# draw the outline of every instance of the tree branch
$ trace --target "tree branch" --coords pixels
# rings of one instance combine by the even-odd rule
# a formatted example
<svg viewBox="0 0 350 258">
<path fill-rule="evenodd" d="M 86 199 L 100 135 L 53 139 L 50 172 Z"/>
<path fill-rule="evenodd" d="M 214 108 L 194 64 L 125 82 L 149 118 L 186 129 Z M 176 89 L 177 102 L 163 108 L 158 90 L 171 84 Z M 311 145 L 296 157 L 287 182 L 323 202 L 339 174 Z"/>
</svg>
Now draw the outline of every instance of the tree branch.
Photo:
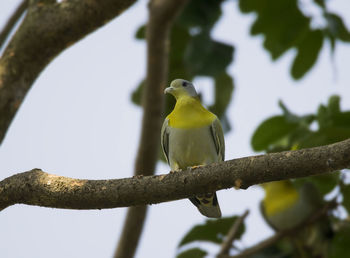
<svg viewBox="0 0 350 258">
<path fill-rule="evenodd" d="M 58 3 L 55 1 L 30 1 L 26 16 L 5 50 L 0 60 L 0 143 L 1 143 L 12 120 L 16 112 L 32 84 L 44 68 L 61 52 L 88 34 L 105 24 L 110 20 L 120 14 L 136 0 L 71 0 Z"/>
<path fill-rule="evenodd" d="M 251 185 L 274 181 L 308 176 L 325 173 L 347 168 L 350 166 L 350 139 L 338 143 L 314 148 L 261 155 L 230 160 L 225 162 L 212 164 L 194 169 L 188 169 L 179 173 L 173 173 L 157 176 L 139 176 L 131 178 L 106 180 L 86 180 L 74 179 L 47 174 L 38 169 L 18 174 L 7 178 L 0 182 L 0 210 L 17 203 L 67 209 L 95 209 L 123 207 L 149 204 L 181 199 L 240 185 L 240 188 L 245 189 Z"/>
<path fill-rule="evenodd" d="M 8 20 L 0 34 L 0 49 L 1 49 L 8 36 L 20 18 L 27 8 L 28 2 L 28 0 L 22 0 L 22 1 Z"/>
<path fill-rule="evenodd" d="M 249 210 L 246 210 L 243 215 L 238 218 L 233 225 L 227 235 L 224 242 L 223 241 L 219 254 L 218 252 L 217 258 L 219 258 L 224 257 L 228 255 L 231 247 L 232 247 L 233 242 L 236 237 L 238 230 L 239 232 L 240 227 L 249 213 Z"/>
<path fill-rule="evenodd" d="M 149 19 L 146 30 L 147 50 L 147 67 L 146 82 L 143 91 L 143 116 L 140 142 L 135 164 L 135 168 L 134 175 L 153 175 L 155 168 L 158 157 L 161 124 L 164 96 L 163 91 L 167 82 L 168 74 L 168 45 L 170 28 L 174 19 L 187 1 L 188 0 L 151 0 L 149 6 Z M 147 206 L 137 206 L 128 208 L 125 222 L 123 228 L 114 256 L 116 258 L 124 258 L 133 257 L 139 242 L 147 212 Z"/>
</svg>

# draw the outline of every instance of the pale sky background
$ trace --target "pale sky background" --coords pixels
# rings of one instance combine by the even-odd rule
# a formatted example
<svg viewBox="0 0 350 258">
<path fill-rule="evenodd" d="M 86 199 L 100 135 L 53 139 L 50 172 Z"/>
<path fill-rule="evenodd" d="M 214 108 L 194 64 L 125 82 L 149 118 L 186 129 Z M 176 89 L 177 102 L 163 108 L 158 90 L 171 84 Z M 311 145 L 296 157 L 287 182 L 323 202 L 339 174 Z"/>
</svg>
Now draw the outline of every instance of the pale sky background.
<svg viewBox="0 0 350 258">
<path fill-rule="evenodd" d="M 141 109 L 130 103 L 130 93 L 145 75 L 145 43 L 133 39 L 137 28 L 147 20 L 147 1 L 141 0 L 116 19 L 63 52 L 44 70 L 31 89 L 15 118 L 0 149 L 0 180 L 17 173 L 39 167 L 49 173 L 75 178 L 96 179 L 122 178 L 131 176 L 140 133 Z M 331 94 L 340 94 L 342 108 L 350 110 L 350 45 L 338 44 L 332 65 L 328 43 L 323 49 L 316 66 L 301 81 L 292 81 L 289 72 L 290 63 L 296 52 L 290 51 L 277 62 L 272 63 L 268 53 L 262 47 L 262 37 L 251 37 L 248 32 L 255 15 L 241 15 L 236 1 L 227 1 L 224 6 L 223 17 L 215 28 L 214 38 L 235 44 L 236 48 L 234 62 L 229 68 L 229 72 L 234 76 L 236 84 L 233 101 L 227 111 L 234 129 L 226 137 L 226 159 L 253 155 L 250 145 L 250 139 L 254 130 L 261 121 L 280 112 L 277 102 L 280 98 L 293 111 L 299 114 L 315 112 L 320 103 L 325 103 Z M 2 258 L 34 257 L 38 258 L 57 257 L 112 257 L 124 220 L 126 208 L 86 211 L 66 210 L 19 205 L 15 205 L 0 212 L 0 247 Z M 136 257 L 175 257 L 176 247 L 182 237 L 194 224 L 201 223 L 206 220 L 187 199 L 151 206 Z M 263 193 L 257 186 L 246 190 L 223 190 L 218 192 L 223 216 L 240 215 L 248 208 L 252 211 L 247 219 L 248 229 L 239 246 L 249 246 L 272 233 L 263 221 L 257 208 Z M 350 2 L 345 0 L 328 1 L 329 8 L 339 13 L 350 27 Z M 198 91 L 202 92 L 206 103 L 213 99 L 210 81 L 205 78 L 194 80 Z M 0 28 L 19 1 L 2 0 L 0 4 Z M 170 169 L 164 164 L 158 164 L 156 173 L 167 173 Z"/>
</svg>

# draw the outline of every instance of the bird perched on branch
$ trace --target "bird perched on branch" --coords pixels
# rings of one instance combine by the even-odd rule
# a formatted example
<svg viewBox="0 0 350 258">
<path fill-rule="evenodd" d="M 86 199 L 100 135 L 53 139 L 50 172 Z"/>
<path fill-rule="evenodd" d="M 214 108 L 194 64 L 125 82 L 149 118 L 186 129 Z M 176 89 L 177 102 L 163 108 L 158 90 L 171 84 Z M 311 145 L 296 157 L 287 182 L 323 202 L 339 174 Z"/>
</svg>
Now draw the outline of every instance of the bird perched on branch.
<svg viewBox="0 0 350 258">
<path fill-rule="evenodd" d="M 262 184 L 262 186 L 265 192 L 265 196 L 261 207 L 264 218 L 273 229 L 278 230 L 284 230 L 292 228 L 304 221 L 319 209 L 322 209 L 322 199 L 316 188 L 310 183 L 304 184 L 299 190 L 294 186 L 291 181 L 287 180 L 278 181 Z"/>
<path fill-rule="evenodd" d="M 176 99 L 176 104 L 172 112 L 166 118 L 163 124 L 161 132 L 161 143 L 163 151 L 167 161 L 170 166 L 172 171 L 177 171 L 186 169 L 190 167 L 205 165 L 216 162 L 224 162 L 225 148 L 223 132 L 219 119 L 212 113 L 203 107 L 200 101 L 197 93 L 192 83 L 182 79 L 177 79 L 172 81 L 169 87 L 165 89 L 165 93 L 173 95 Z M 209 193 L 190 198 L 190 200 L 204 216 L 215 218 L 221 217 L 221 212 L 216 193 Z"/>
<path fill-rule="evenodd" d="M 311 182 L 307 182 L 300 186 L 300 188 L 296 188 L 290 180 L 284 180 L 261 184 L 265 192 L 265 196 L 261 204 L 261 211 L 266 222 L 276 231 L 280 231 L 292 229 L 314 216 L 317 212 L 321 212 L 325 204 L 319 191 Z M 312 257 L 326 257 L 329 239 L 333 236 L 333 233 L 330 222 L 327 216 L 325 215 L 316 222 L 310 225 L 306 225 L 301 229 L 298 232 L 293 239 L 299 255 L 307 253 Z"/>
</svg>

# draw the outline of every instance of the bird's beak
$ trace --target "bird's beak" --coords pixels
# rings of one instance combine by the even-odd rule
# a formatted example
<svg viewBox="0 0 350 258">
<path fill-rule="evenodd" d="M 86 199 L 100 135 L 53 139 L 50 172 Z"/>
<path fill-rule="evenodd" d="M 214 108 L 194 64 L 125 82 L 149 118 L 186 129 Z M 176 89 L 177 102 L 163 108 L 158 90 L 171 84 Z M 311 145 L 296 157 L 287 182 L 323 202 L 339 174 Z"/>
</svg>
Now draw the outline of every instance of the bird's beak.
<svg viewBox="0 0 350 258">
<path fill-rule="evenodd" d="M 167 87 L 164 91 L 164 94 L 171 93 L 174 89 L 174 88 L 170 86 L 171 87 Z"/>
</svg>

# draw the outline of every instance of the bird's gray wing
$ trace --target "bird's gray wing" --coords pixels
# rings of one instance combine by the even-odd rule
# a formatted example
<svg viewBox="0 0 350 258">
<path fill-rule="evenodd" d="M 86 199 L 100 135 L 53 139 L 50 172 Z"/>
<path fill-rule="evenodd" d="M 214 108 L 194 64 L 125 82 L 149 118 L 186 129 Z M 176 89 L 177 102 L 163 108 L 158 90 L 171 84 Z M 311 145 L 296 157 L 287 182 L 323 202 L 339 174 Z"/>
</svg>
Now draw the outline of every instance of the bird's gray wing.
<svg viewBox="0 0 350 258">
<path fill-rule="evenodd" d="M 223 130 L 220 122 L 218 118 L 216 118 L 211 125 L 210 130 L 215 144 L 217 155 L 218 153 L 219 159 L 220 161 L 224 161 L 225 157 L 225 146 Z"/>
<path fill-rule="evenodd" d="M 324 206 L 324 202 L 321 194 L 314 184 L 311 182 L 305 182 L 301 187 L 299 190 L 302 199 L 305 200 L 308 206 L 312 206 L 312 210 L 315 211 L 318 209 L 320 209 Z"/>
<path fill-rule="evenodd" d="M 170 164 L 169 161 L 169 128 L 168 124 L 169 120 L 170 119 L 166 118 L 163 123 L 161 131 L 161 146 L 165 157 L 168 163 L 169 164 Z"/>
<path fill-rule="evenodd" d="M 273 230 L 278 231 L 276 227 L 272 225 L 271 221 L 268 218 L 266 214 L 264 205 L 263 201 L 261 201 L 259 207 L 261 213 L 265 221 Z"/>
</svg>

